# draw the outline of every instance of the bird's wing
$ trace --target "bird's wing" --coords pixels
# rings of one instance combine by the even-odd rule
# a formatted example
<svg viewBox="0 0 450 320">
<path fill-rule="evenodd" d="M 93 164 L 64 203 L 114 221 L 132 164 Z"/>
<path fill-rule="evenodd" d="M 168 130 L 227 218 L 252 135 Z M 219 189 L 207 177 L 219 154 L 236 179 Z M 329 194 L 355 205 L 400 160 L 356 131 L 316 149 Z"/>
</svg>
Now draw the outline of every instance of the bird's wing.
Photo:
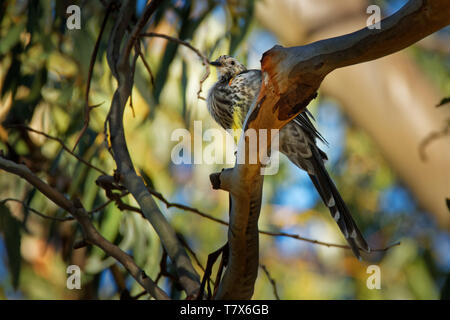
<svg viewBox="0 0 450 320">
<path fill-rule="evenodd" d="M 352 217 L 350 212 L 324 166 L 324 154 L 316 145 L 315 136 L 309 127 L 304 127 L 296 121 L 292 121 L 283 128 L 280 133 L 280 151 L 288 157 L 294 164 L 308 172 L 309 175 L 318 192 L 346 239 L 356 257 L 360 258 L 359 249 L 360 248 L 369 253 L 370 249 Z"/>
<path fill-rule="evenodd" d="M 246 115 L 253 101 L 260 91 L 262 75 L 260 70 L 251 69 L 240 73 L 229 81 L 229 84 L 235 96 L 231 99 L 243 102 L 237 106 L 241 107 L 244 115 Z M 298 115 L 293 121 L 299 125 L 311 136 L 318 139 L 327 144 L 327 142 L 314 126 L 310 118 L 314 119 L 314 118 L 307 108 L 306 110 Z"/>
<path fill-rule="evenodd" d="M 360 258 L 359 247 L 365 251 L 370 251 L 370 249 L 352 217 L 346 205 L 325 168 L 324 162 L 327 158 L 325 153 L 319 149 L 316 143 L 316 138 L 326 143 L 326 141 L 314 126 L 310 118 L 314 118 L 307 109 L 300 114 L 280 130 L 280 142 L 279 147 L 281 152 L 285 154 L 293 163 L 307 172 L 326 206 L 328 207 L 332 216 L 340 228 L 356 257 Z M 235 106 L 241 112 L 236 112 L 235 118 L 241 125 L 251 105 L 259 92 L 261 83 L 261 72 L 258 70 L 248 70 L 231 79 L 229 83 L 232 92 L 231 100 L 236 101 Z"/>
<path fill-rule="evenodd" d="M 308 133 L 313 137 L 318 139 L 327 145 L 328 145 L 328 143 L 325 139 L 315 127 L 310 118 L 314 119 L 315 120 L 313 116 L 308 109 L 305 109 L 305 111 L 296 116 L 293 121 L 297 123 Z"/>
</svg>

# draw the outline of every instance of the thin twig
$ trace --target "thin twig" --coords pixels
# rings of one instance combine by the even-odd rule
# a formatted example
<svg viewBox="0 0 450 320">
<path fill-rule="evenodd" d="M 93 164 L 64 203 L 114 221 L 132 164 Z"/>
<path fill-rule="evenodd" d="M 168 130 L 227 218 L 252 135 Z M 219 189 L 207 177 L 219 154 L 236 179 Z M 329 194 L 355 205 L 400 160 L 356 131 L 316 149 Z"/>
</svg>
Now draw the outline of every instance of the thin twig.
<svg viewBox="0 0 450 320">
<path fill-rule="evenodd" d="M 225 251 L 228 251 L 228 243 L 226 243 L 226 244 L 217 250 L 208 255 L 206 267 L 204 271 L 204 275 L 203 275 L 199 292 L 197 296 L 197 300 L 202 300 L 203 298 L 205 286 L 208 284 L 208 299 L 211 299 L 212 295 L 212 293 L 210 289 L 209 281 L 212 273 L 212 269 L 216 261 L 221 254 L 223 255 Z M 219 280 L 220 282 L 219 275 L 220 274 L 217 274 L 216 282 L 217 284 Z"/>
<path fill-rule="evenodd" d="M 88 212 L 90 214 L 92 214 L 96 212 L 100 211 L 106 207 L 107 206 L 115 200 L 111 199 L 108 199 L 108 201 L 107 201 L 101 205 L 93 209 Z"/>
<path fill-rule="evenodd" d="M 139 47 L 140 43 L 138 40 L 135 44 L 135 53 L 134 57 L 132 61 L 131 70 L 131 82 L 134 83 L 134 78 L 136 67 L 136 63 L 139 56 Z M 133 95 L 132 93 L 133 89 L 132 87 L 130 94 L 130 106 L 132 111 L 133 117 L 134 119 L 135 117 L 135 113 L 133 103 Z"/>
<path fill-rule="evenodd" d="M 164 198 L 164 196 L 160 193 L 148 187 L 147 186 L 148 191 L 154 196 L 165 204 L 167 208 L 175 207 L 176 208 L 187 211 L 195 213 L 198 215 L 223 225 L 228 226 L 228 224 L 226 221 L 216 218 L 197 209 L 182 204 L 171 202 L 170 202 Z"/>
<path fill-rule="evenodd" d="M 261 264 L 260 265 L 261 269 L 263 270 L 267 277 L 273 289 L 274 297 L 275 295 L 276 300 L 280 300 L 280 298 L 277 290 L 277 286 L 275 281 L 271 276 L 268 270 L 265 265 Z"/>
<path fill-rule="evenodd" d="M 191 259 L 176 237 L 176 233 L 166 218 L 159 209 L 155 201 L 146 188 L 143 179 L 137 175 L 127 144 L 123 120 L 125 104 L 129 98 L 133 84 L 130 75 L 131 71 L 130 59 L 132 49 L 149 20 L 163 2 L 162 0 L 152 0 L 147 5 L 131 32 L 126 32 L 135 13 L 135 6 L 133 1 L 122 2 L 119 17 L 112 31 L 107 51 L 107 57 L 108 63 L 114 77 L 117 81 L 117 86 L 111 104 L 108 122 L 114 160 L 117 166 L 117 170 L 123 177 L 123 183 L 133 196 L 139 205 L 146 218 L 151 224 L 157 233 L 173 264 L 179 278 L 179 282 L 188 296 L 196 294 L 200 285 L 200 278 L 192 263 Z"/>
<path fill-rule="evenodd" d="M 137 300 L 146 294 L 147 294 L 149 293 L 145 290 L 143 290 L 143 291 L 136 295 L 131 297 L 133 300 Z"/>
<path fill-rule="evenodd" d="M 41 217 L 45 219 L 46 219 L 63 222 L 68 221 L 73 221 L 74 219 L 72 216 L 60 218 L 61 217 L 54 217 L 46 215 L 40 212 L 33 208 L 32 208 L 25 204 L 25 202 L 21 200 L 13 198 L 7 198 L 5 199 L 0 200 L 0 203 L 3 204 L 10 201 L 16 202 L 20 203 L 23 207 Z"/>
<path fill-rule="evenodd" d="M 79 135 L 76 140 L 75 144 L 72 150 L 73 151 L 75 150 L 79 142 L 84 134 L 88 128 L 90 120 L 90 113 L 91 109 L 95 108 L 96 106 L 89 107 L 89 95 L 92 77 L 93 75 L 93 71 L 101 39 L 103 33 L 110 13 L 112 8 L 112 2 L 110 2 L 107 8 L 100 30 L 99 34 L 97 38 L 91 58 L 89 67 L 87 83 L 86 91 L 85 96 L 85 105 L 84 124 L 82 129 Z"/>
<path fill-rule="evenodd" d="M 88 212 L 89 214 L 93 214 L 94 213 L 102 210 L 111 203 L 115 201 L 116 201 L 116 199 L 111 197 L 111 198 L 107 199 L 109 200 L 107 201 L 101 205 L 93 209 Z M 125 196 L 129 195 L 129 192 L 124 192 L 117 197 L 121 198 Z"/>
<path fill-rule="evenodd" d="M 167 208 L 173 207 L 181 209 L 186 211 L 191 212 L 210 220 L 226 226 L 230 224 L 223 220 L 214 217 L 195 208 L 190 207 L 182 204 L 170 202 L 160 193 L 148 187 L 149 192 L 154 196 L 165 204 Z M 296 234 L 293 234 L 281 232 L 272 232 L 263 230 L 259 230 L 259 233 L 262 234 L 275 237 L 287 237 L 302 241 L 324 246 L 329 247 L 333 247 L 345 249 L 351 249 L 348 245 L 344 245 L 325 242 L 300 236 Z M 396 242 L 384 248 L 371 249 L 371 252 L 378 252 L 385 251 L 395 246 L 400 245 L 400 242 Z"/>
<path fill-rule="evenodd" d="M 155 84 L 154 76 L 150 66 L 146 60 L 144 55 L 139 45 L 139 55 L 141 58 L 142 62 L 143 62 L 146 69 L 150 76 L 150 78 L 153 88 Z"/>
<path fill-rule="evenodd" d="M 104 142 L 106 146 L 106 148 L 110 154 L 112 157 L 113 155 L 112 147 L 110 143 L 110 137 L 108 133 L 108 125 L 110 117 L 110 110 L 109 110 L 105 119 L 104 126 Z"/>
<path fill-rule="evenodd" d="M 204 75 L 200 80 L 200 86 L 198 91 L 197 94 L 198 99 L 200 99 L 204 100 L 206 99 L 199 94 L 202 92 L 202 86 L 205 80 L 209 77 L 210 73 L 209 62 L 208 58 L 196 48 L 191 45 L 190 43 L 180 39 L 163 34 L 152 32 L 147 32 L 149 33 L 144 33 L 139 36 L 144 37 L 157 37 L 164 38 L 170 41 L 172 41 L 187 47 L 198 55 L 202 61 L 202 62 L 206 69 L 206 71 Z"/>
<path fill-rule="evenodd" d="M 201 263 L 193 249 L 191 248 L 185 239 L 182 234 L 177 232 L 177 236 L 179 240 L 182 244 L 188 251 L 192 256 L 197 265 L 198 265 L 203 272 L 207 271 L 206 270 Z M 216 284 L 216 282 L 210 278 L 207 280 L 214 285 Z"/>
<path fill-rule="evenodd" d="M 177 232 L 177 236 L 180 241 L 184 247 L 185 247 L 192 256 L 194 260 L 203 272 L 205 269 L 201 263 L 193 249 L 191 248 L 185 239 L 182 234 Z"/>
<path fill-rule="evenodd" d="M 157 276 L 155 280 L 155 283 L 158 283 L 159 279 L 163 276 L 164 276 L 170 279 L 173 283 L 177 283 L 178 281 L 177 276 L 170 273 L 167 269 L 167 258 L 168 256 L 166 251 L 164 247 L 162 247 L 162 251 L 163 250 L 160 262 L 160 271 Z"/>
<path fill-rule="evenodd" d="M 282 232 L 276 233 L 277 232 L 262 231 L 260 230 L 259 232 L 266 235 L 278 237 L 280 236 L 283 237 L 287 237 L 311 243 L 328 247 L 333 247 L 345 249 L 352 249 L 347 245 L 343 245 L 330 243 L 312 239 L 307 238 L 299 236 L 300 235 L 286 233 Z M 378 248 L 372 249 L 371 247 L 371 252 L 381 252 L 386 251 L 391 248 L 395 246 L 397 246 L 401 244 L 401 242 L 396 242 L 391 244 L 384 248 Z"/>
<path fill-rule="evenodd" d="M 58 142 L 64 150 L 81 162 L 87 166 L 103 174 L 103 175 L 107 175 L 107 173 L 101 169 L 91 164 L 77 155 L 65 145 L 65 143 L 59 138 L 50 135 L 44 132 L 19 124 L 11 124 L 13 125 L 8 125 L 4 127 L 11 128 L 21 128 L 26 130 L 43 136 L 51 140 Z"/>
<path fill-rule="evenodd" d="M 72 201 L 67 198 L 60 192 L 56 189 L 52 187 L 38 177 L 26 166 L 0 157 L 0 169 L 7 171 L 24 179 L 57 205 L 72 215 L 82 227 L 85 240 L 89 243 L 97 246 L 109 255 L 113 257 L 122 264 L 133 277 L 154 297 L 160 299 L 169 299 L 166 293 L 156 285 L 135 262 L 132 257 L 115 245 L 103 237 L 94 226 L 89 218 L 89 214 L 87 213 L 78 199 Z"/>
</svg>

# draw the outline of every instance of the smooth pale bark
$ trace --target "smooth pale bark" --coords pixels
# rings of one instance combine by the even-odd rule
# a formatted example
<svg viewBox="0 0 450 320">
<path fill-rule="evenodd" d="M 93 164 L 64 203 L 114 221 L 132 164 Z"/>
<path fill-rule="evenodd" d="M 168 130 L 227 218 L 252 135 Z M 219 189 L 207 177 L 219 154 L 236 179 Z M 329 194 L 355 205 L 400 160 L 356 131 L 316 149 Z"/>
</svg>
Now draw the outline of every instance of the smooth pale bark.
<svg viewBox="0 0 450 320">
<path fill-rule="evenodd" d="M 441 130 L 450 116 L 450 108 L 435 108 L 436 103 L 442 98 L 432 86 L 427 78 L 404 51 L 381 59 L 336 70 L 326 77 L 321 86 L 323 92 L 339 100 L 344 110 L 352 120 L 372 137 L 388 161 L 403 181 L 413 193 L 421 206 L 435 217 L 441 227 L 450 229 L 450 216 L 445 204 L 445 198 L 450 196 L 450 137 L 444 137 L 430 143 L 426 149 L 427 160 L 423 161 L 419 154 L 419 145 L 430 133 Z M 300 0 L 295 2 L 287 0 L 268 0 L 257 6 L 257 16 L 264 25 L 278 36 L 282 43 L 288 45 L 299 44 L 344 34 L 366 26 L 366 1 L 354 0 L 333 1 L 329 0 Z M 412 28 L 420 25 L 416 23 Z"/>
<path fill-rule="evenodd" d="M 262 81 L 261 90 L 246 119 L 244 126 L 245 130 L 251 129 L 256 130 L 258 139 L 264 138 L 258 134 L 260 129 L 280 129 L 306 108 L 310 101 L 315 98 L 322 81 L 328 74 L 337 69 L 379 58 L 411 45 L 428 35 L 433 33 L 449 24 L 450 20 L 450 2 L 443 0 L 428 1 L 412 0 L 395 14 L 383 20 L 381 30 L 371 30 L 367 28 L 342 36 L 319 41 L 303 46 L 285 48 L 277 45 L 265 53 L 261 59 Z M 262 159 L 258 159 L 257 164 L 244 163 L 211 175 L 211 181 L 214 189 L 222 189 L 230 193 L 230 225 L 228 234 L 229 252 L 230 260 L 218 290 L 217 299 L 249 299 L 252 295 L 258 267 L 258 238 L 257 223 L 260 211 L 263 177 L 260 172 Z M 237 158 L 242 159 L 243 154 L 248 155 L 250 147 L 243 135 L 238 146 Z M 272 136 L 268 138 L 265 148 L 270 148 Z M 259 148 L 259 155 L 268 154 L 264 148 Z"/>
</svg>

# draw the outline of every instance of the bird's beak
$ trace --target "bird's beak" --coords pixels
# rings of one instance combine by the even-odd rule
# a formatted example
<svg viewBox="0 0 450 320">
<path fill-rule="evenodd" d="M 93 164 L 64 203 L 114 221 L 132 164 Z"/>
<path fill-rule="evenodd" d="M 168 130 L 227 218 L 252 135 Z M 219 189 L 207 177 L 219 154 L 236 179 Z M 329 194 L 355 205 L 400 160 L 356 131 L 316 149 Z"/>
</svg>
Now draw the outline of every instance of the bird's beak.
<svg viewBox="0 0 450 320">
<path fill-rule="evenodd" d="M 209 62 L 211 63 L 209 64 L 216 67 L 220 67 L 223 65 L 221 63 L 216 60 L 216 61 Z"/>
</svg>

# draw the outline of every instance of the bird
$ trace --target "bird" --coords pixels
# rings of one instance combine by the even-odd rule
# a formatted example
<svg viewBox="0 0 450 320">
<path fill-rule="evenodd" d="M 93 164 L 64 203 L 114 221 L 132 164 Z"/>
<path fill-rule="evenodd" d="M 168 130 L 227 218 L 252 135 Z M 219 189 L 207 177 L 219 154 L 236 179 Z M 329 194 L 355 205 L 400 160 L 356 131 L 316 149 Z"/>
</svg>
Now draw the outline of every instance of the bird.
<svg viewBox="0 0 450 320">
<path fill-rule="evenodd" d="M 370 252 L 370 248 L 363 236 L 351 214 L 325 167 L 325 161 L 328 160 L 326 153 L 317 146 L 317 139 L 327 144 L 323 136 L 318 131 L 313 124 L 314 116 L 306 109 L 283 127 L 279 133 L 279 151 L 285 155 L 294 165 L 307 172 L 322 200 L 329 210 L 332 217 L 335 221 L 357 259 L 361 261 L 360 249 L 366 252 Z M 249 109 L 259 93 L 262 79 L 262 71 L 255 69 L 249 69 L 232 56 L 223 55 L 209 64 L 217 68 L 218 80 L 209 90 L 206 101 L 208 110 L 213 119 L 224 129 L 238 129 L 242 127 Z"/>
</svg>

